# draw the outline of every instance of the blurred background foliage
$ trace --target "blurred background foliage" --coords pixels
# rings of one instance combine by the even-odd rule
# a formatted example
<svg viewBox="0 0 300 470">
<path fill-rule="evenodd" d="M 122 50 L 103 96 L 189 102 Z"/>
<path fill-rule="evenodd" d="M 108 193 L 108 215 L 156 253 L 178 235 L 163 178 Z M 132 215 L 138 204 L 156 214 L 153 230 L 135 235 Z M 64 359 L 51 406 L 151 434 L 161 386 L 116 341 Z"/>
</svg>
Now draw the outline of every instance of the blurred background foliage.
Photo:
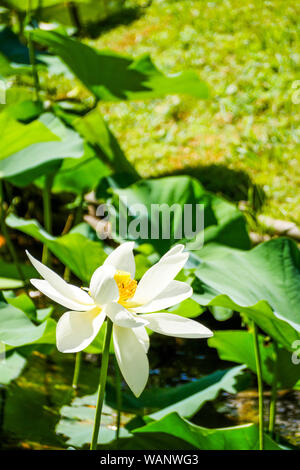
<svg viewBox="0 0 300 470">
<path fill-rule="evenodd" d="M 196 175 L 205 185 L 207 189 L 219 192 L 234 200 L 249 200 L 256 208 L 261 206 L 252 190 L 253 184 L 260 188 L 258 199 L 264 199 L 262 212 L 275 218 L 299 222 L 299 122 L 300 116 L 298 99 L 300 58 L 299 43 L 299 7 L 296 2 L 278 0 L 265 2 L 252 0 L 241 3 L 234 0 L 209 2 L 205 1 L 96 1 L 81 0 L 69 3 L 76 11 L 76 20 L 61 1 L 42 1 L 41 20 L 54 21 L 69 27 L 80 26 L 79 35 L 85 43 L 100 49 L 108 49 L 135 57 L 149 52 L 157 67 L 166 73 L 174 73 L 187 69 L 195 70 L 209 85 L 212 99 L 205 102 L 189 96 L 178 95 L 138 102 L 100 103 L 100 110 L 109 121 L 111 127 L 127 156 L 141 176 L 148 177 L 182 172 Z M 89 103 L 90 96 L 78 81 L 62 76 L 44 74 L 40 81 L 49 99 L 60 100 L 71 98 L 82 103 Z M 24 15 L 25 3 L 17 0 L 2 3 L 15 6 L 16 15 L 10 21 L 18 21 L 15 17 Z M 27 85 L 28 78 L 18 76 L 18 85 Z M 32 4 L 39 7 L 41 2 L 37 0 Z"/>
<path fill-rule="evenodd" d="M 55 328 L 62 309 L 50 304 L 36 291 L 26 289 L 34 271 L 25 261 L 25 247 L 40 256 L 43 243 L 43 259 L 68 280 L 87 284 L 93 272 L 120 239 L 104 243 L 95 236 L 95 208 L 101 199 L 117 205 L 122 199 L 148 206 L 152 203 L 203 203 L 205 208 L 205 248 L 191 253 L 188 267 L 178 277 L 192 284 L 194 297 L 174 308 L 173 313 L 201 320 L 217 333 L 208 343 L 152 337 L 149 387 L 137 401 L 124 387 L 123 420 L 121 445 L 137 448 L 161 445 L 170 448 L 215 448 L 223 442 L 230 448 L 258 448 L 258 430 L 254 424 L 228 429 L 210 429 L 257 422 L 256 366 L 250 320 L 260 327 L 258 340 L 262 355 L 263 377 L 267 390 L 263 400 L 269 405 L 272 386 L 278 386 L 277 430 L 282 444 L 299 445 L 299 367 L 289 362 L 293 341 L 299 339 L 299 284 L 300 262 L 298 246 L 290 239 L 279 238 L 249 249 L 270 236 L 287 233 L 300 240 L 299 144 L 300 94 L 299 4 L 291 1 L 183 0 L 32 0 L 30 13 L 24 0 L 2 0 L 0 7 L 0 78 L 6 89 L 6 103 L 0 105 L 1 236 L 0 240 L 1 334 L 8 356 L 6 364 L 0 363 L 0 431 L 4 436 L 4 448 L 65 448 L 68 444 L 80 447 L 89 443 L 99 361 L 96 355 L 102 350 L 103 330 L 85 352 L 78 398 L 72 400 L 73 357 L 55 352 Z M 147 244 L 147 238 L 137 246 L 137 279 L 174 243 L 174 232 L 170 239 Z M 114 378 L 111 364 L 103 431 L 109 444 L 116 437 L 111 428 L 117 420 Z M 266 436 L 266 447 L 277 449 L 279 445 Z M 295 222 L 295 227 L 282 225 L 282 221 Z M 162 431 L 169 437 L 159 444 Z"/>
</svg>

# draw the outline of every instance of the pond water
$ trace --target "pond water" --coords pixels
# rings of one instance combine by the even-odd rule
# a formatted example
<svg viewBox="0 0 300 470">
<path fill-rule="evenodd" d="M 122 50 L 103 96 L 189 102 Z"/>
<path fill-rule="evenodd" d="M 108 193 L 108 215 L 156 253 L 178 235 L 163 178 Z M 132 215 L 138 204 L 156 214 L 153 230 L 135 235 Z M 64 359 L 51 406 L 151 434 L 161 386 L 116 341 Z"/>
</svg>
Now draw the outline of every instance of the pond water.
<svg viewBox="0 0 300 470">
<path fill-rule="evenodd" d="M 59 419 L 59 410 L 61 406 L 70 404 L 73 394 L 71 386 L 73 371 L 73 355 L 63 355 L 54 350 L 48 355 L 36 351 L 30 357 L 24 373 L 11 386 L 7 391 L 1 389 L 1 440 L 3 449 L 61 449 L 66 448 L 64 437 L 55 434 L 55 427 Z M 151 337 L 150 362 L 151 370 L 148 387 L 175 386 L 193 381 L 216 370 L 236 365 L 220 360 L 214 350 L 207 347 L 205 342 L 183 340 L 154 335 Z M 222 392 L 214 402 L 207 402 L 192 420 L 196 424 L 207 427 L 223 427 L 252 422 L 257 422 L 257 394 L 253 375 L 248 373 L 248 388 L 234 395 Z M 300 447 L 300 411 L 299 407 L 300 391 L 279 392 L 277 427 L 281 437 L 291 444 Z M 85 355 L 80 377 L 79 397 L 96 392 L 97 383 L 99 356 Z M 269 391 L 265 391 L 265 409 L 268 409 Z M 112 367 L 109 373 L 113 374 Z M 125 421 L 131 417 L 127 416 Z"/>
</svg>

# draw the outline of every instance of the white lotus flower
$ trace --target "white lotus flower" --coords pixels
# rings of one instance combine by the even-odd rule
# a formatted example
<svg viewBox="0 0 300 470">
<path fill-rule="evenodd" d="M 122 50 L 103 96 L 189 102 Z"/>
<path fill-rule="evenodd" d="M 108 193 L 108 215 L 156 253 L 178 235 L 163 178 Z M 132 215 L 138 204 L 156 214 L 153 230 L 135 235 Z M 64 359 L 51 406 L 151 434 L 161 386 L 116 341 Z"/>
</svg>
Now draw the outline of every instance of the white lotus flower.
<svg viewBox="0 0 300 470">
<path fill-rule="evenodd" d="M 187 284 L 174 279 L 189 258 L 182 245 L 177 245 L 171 249 L 153 266 L 144 274 L 139 283 L 134 280 L 135 272 L 135 263 L 133 253 L 134 242 L 125 242 L 110 254 L 102 265 L 92 275 L 88 291 L 69 284 L 54 272 L 27 253 L 30 260 L 44 280 L 32 279 L 32 284 L 40 291 L 56 302 L 71 310 L 63 314 L 57 324 L 56 335 L 58 350 L 65 353 L 74 353 L 85 349 L 96 337 L 106 317 L 113 321 L 113 338 L 115 353 L 123 377 L 135 395 L 139 396 L 145 387 L 149 374 L 149 367 L 147 355 L 149 347 L 149 339 L 145 326 L 154 331 L 165 335 L 186 338 L 204 338 L 212 336 L 212 331 L 195 321 L 170 313 L 157 312 L 179 303 L 192 295 L 192 288 Z"/>
</svg>

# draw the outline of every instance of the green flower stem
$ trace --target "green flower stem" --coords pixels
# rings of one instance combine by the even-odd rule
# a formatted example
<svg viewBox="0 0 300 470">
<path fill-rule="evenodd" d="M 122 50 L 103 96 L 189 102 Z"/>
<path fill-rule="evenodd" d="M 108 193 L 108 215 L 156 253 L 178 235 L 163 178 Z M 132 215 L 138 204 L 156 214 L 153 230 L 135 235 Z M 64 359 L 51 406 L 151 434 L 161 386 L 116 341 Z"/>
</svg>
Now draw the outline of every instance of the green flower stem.
<svg viewBox="0 0 300 470">
<path fill-rule="evenodd" d="M 74 372 L 72 386 L 74 390 L 77 390 L 78 386 L 80 370 L 81 369 L 82 355 L 82 351 L 76 353 Z M 75 226 L 82 218 L 82 215 L 83 193 L 80 197 L 80 203 L 75 212 L 74 223 Z M 64 280 L 69 283 L 70 277 L 70 268 L 66 265 L 64 272 Z"/>
<path fill-rule="evenodd" d="M 76 353 L 75 365 L 72 386 L 75 391 L 78 387 L 78 382 L 80 371 L 82 359 L 82 351 Z"/>
<path fill-rule="evenodd" d="M 65 268 L 63 277 L 66 282 L 69 282 L 70 280 L 70 269 L 66 266 Z"/>
<path fill-rule="evenodd" d="M 75 226 L 79 224 L 82 220 L 83 214 L 83 207 L 84 199 L 84 195 L 82 192 L 79 197 L 79 201 L 78 206 L 75 211 L 74 216 L 74 221 L 73 225 Z"/>
<path fill-rule="evenodd" d="M 68 7 L 71 20 L 73 24 L 77 29 L 80 34 L 82 28 L 81 27 L 80 17 L 79 16 L 77 7 L 75 3 L 71 1 L 67 3 L 67 7 Z"/>
<path fill-rule="evenodd" d="M 116 384 L 116 393 L 117 413 L 117 422 L 116 435 L 116 439 L 119 439 L 120 430 L 121 416 L 122 399 L 121 386 L 121 377 L 119 367 L 115 355 L 114 357 L 115 374 Z"/>
<path fill-rule="evenodd" d="M 274 369 L 272 385 L 271 396 L 270 406 L 269 413 L 269 434 L 270 432 L 272 438 L 274 438 L 275 434 L 276 417 L 277 399 L 277 392 L 278 370 L 278 346 L 276 341 L 274 341 L 275 356 L 274 365 Z"/>
<path fill-rule="evenodd" d="M 34 83 L 35 93 L 35 97 L 36 101 L 40 101 L 40 97 L 39 93 L 40 89 L 38 73 L 35 60 L 35 53 L 31 35 L 32 34 L 28 33 L 28 45 L 30 60 L 31 65 L 32 69 L 32 74 Z"/>
<path fill-rule="evenodd" d="M 32 40 L 31 34 L 29 31 L 28 33 L 27 39 L 28 43 L 29 55 L 32 71 L 33 80 L 34 84 L 36 99 L 36 101 L 40 101 L 39 93 L 40 89 L 38 73 L 36 65 L 35 57 L 35 53 L 34 46 Z M 26 19 L 25 21 L 26 25 L 30 24 L 31 20 L 31 0 L 28 0 L 27 5 L 27 10 Z"/>
<path fill-rule="evenodd" d="M 104 399 L 107 374 L 109 358 L 109 351 L 113 325 L 111 320 L 107 317 L 106 326 L 106 331 L 105 342 L 102 357 L 101 369 L 100 373 L 98 391 L 98 397 L 96 409 L 95 419 L 93 432 L 90 450 L 96 450 L 97 446 L 100 426 L 101 421 L 101 417 Z"/>
<path fill-rule="evenodd" d="M 5 407 L 7 396 L 7 390 L 5 386 L 0 384 L 0 437 L 2 441 L 2 439 L 4 432 L 3 430 L 4 426 L 4 419 Z"/>
<path fill-rule="evenodd" d="M 54 178 L 54 174 L 50 174 L 45 176 L 45 182 L 43 190 L 43 198 L 44 220 L 44 225 L 46 230 L 50 235 L 52 232 L 52 221 L 51 198 L 51 190 Z M 48 248 L 45 244 L 43 248 L 42 261 L 43 264 L 48 265 L 49 259 L 49 253 Z"/>
<path fill-rule="evenodd" d="M 75 211 L 73 225 L 75 226 L 81 222 L 83 213 L 83 208 L 84 196 L 82 193 L 80 196 L 80 201 L 78 206 Z M 67 266 L 66 265 L 64 272 L 64 280 L 67 282 L 69 282 L 70 278 L 70 268 Z M 66 231 L 63 231 L 62 235 L 67 234 L 70 228 L 71 228 L 72 222 L 71 223 L 69 227 Z M 68 220 L 65 227 L 66 228 L 68 224 Z"/>
<path fill-rule="evenodd" d="M 263 388 L 262 369 L 261 358 L 260 354 L 258 337 L 257 326 L 253 321 L 252 326 L 254 345 L 256 365 L 256 369 L 258 386 L 259 404 L 259 450 L 264 450 L 264 413 L 263 392 Z"/>
<path fill-rule="evenodd" d="M 3 192 L 3 182 L 4 181 L 0 180 L 0 223 L 1 231 L 6 241 L 7 246 L 13 261 L 15 265 L 21 280 L 26 284 L 25 276 L 24 275 L 20 265 L 17 253 L 12 242 L 11 241 L 7 228 L 5 221 L 4 199 Z"/>
</svg>

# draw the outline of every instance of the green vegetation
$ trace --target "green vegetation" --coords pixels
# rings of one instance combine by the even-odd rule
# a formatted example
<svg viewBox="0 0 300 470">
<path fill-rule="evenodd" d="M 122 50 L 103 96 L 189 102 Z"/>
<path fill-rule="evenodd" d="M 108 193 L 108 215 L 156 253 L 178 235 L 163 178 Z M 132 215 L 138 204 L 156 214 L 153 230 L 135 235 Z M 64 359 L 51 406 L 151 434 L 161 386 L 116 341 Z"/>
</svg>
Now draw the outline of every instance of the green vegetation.
<svg viewBox="0 0 300 470">
<path fill-rule="evenodd" d="M 300 67 L 298 4 L 288 1 L 161 1 L 54 0 L 33 1 L 5 0 L 0 10 L 0 428 L 1 449 L 66 449 L 179 450 L 275 450 L 299 448 L 300 338 L 300 258 L 297 225 L 286 233 L 259 214 L 300 224 L 298 150 L 299 145 Z"/>
<path fill-rule="evenodd" d="M 293 103 L 300 73 L 299 22 L 300 7 L 297 2 L 276 0 L 265 2 L 259 0 L 235 1 L 183 1 L 154 1 L 139 19 L 129 25 L 121 26 L 103 34 L 91 43 L 100 49 L 108 47 L 118 52 L 133 54 L 150 53 L 161 70 L 172 74 L 186 68 L 195 70 L 210 87 L 211 99 L 205 102 L 186 97 L 175 96 L 146 103 L 124 103 L 101 106 L 128 157 L 143 176 L 156 176 L 191 169 L 209 189 L 221 192 L 236 199 L 247 199 L 247 179 L 240 171 L 249 176 L 252 182 L 262 187 L 267 197 L 262 212 L 276 218 L 300 222 L 300 207 L 299 184 L 300 180 L 299 145 L 300 104 Z"/>
</svg>

